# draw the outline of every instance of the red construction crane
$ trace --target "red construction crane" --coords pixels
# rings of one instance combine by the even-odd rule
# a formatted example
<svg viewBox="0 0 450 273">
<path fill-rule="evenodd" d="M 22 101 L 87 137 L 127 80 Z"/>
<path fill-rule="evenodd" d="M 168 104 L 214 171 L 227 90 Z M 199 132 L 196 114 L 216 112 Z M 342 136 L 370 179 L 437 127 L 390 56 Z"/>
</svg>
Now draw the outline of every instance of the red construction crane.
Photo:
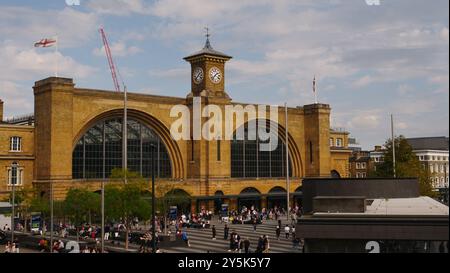
<svg viewBox="0 0 450 273">
<path fill-rule="evenodd" d="M 113 60 L 111 52 L 107 38 L 103 28 L 100 28 L 99 30 L 101 34 L 107 57 L 108 61 L 112 76 L 113 81 L 115 88 L 116 91 L 119 92 L 121 91 L 116 72 L 116 69 Z"/>
</svg>

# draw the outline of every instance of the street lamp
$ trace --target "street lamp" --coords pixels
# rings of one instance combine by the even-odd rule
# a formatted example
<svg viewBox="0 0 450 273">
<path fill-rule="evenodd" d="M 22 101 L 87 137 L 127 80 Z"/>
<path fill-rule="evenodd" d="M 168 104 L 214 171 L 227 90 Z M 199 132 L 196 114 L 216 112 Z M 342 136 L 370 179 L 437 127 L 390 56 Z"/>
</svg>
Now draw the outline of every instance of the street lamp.
<svg viewBox="0 0 450 273">
<path fill-rule="evenodd" d="M 156 253 L 156 242 L 155 223 L 155 150 L 156 148 L 154 144 L 151 144 L 152 154 L 152 201 L 152 241 L 153 239 L 152 247 L 153 253 Z"/>
<path fill-rule="evenodd" d="M 15 223 L 14 219 L 15 217 L 15 186 L 17 182 L 18 172 L 18 166 L 19 166 L 17 162 L 13 162 L 11 165 L 11 175 L 12 195 L 12 206 L 11 225 L 11 244 L 14 243 L 14 239 Z"/>
</svg>

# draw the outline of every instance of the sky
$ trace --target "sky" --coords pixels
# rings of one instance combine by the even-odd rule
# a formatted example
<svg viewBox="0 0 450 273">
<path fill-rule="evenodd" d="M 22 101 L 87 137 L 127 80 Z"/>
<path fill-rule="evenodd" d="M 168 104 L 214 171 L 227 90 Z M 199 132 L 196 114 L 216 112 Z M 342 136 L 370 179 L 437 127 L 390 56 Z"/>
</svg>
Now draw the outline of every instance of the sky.
<svg viewBox="0 0 450 273">
<path fill-rule="evenodd" d="M 394 115 L 396 133 L 410 137 L 449 136 L 449 0 L 380 0 L 380 5 L 368 5 L 365 0 L 235 0 L 221 1 L 199 0 L 79 0 L 79 5 L 67 5 L 76 0 L 0 0 L 0 97 L 5 103 L 5 118 L 33 112 L 33 87 L 35 81 L 54 75 L 56 55 L 59 61 L 59 76 L 73 78 L 77 87 L 114 90 L 113 83 L 98 28 L 102 26 L 106 31 L 115 61 L 130 92 L 185 97 L 190 91 L 190 65 L 181 58 L 201 49 L 205 42 L 205 26 L 209 26 L 213 48 L 234 57 L 226 66 L 226 91 L 234 101 L 275 105 L 300 106 L 313 103 L 312 80 L 317 77 L 318 102 L 330 104 L 332 111 L 330 120 L 332 126 L 346 129 L 357 139 L 364 149 L 371 149 L 375 145 L 383 144 L 390 135 L 390 113 Z M 50 38 L 57 34 L 59 42 L 59 53 L 53 48 L 34 48 L 33 43 L 43 38 Z"/>
</svg>

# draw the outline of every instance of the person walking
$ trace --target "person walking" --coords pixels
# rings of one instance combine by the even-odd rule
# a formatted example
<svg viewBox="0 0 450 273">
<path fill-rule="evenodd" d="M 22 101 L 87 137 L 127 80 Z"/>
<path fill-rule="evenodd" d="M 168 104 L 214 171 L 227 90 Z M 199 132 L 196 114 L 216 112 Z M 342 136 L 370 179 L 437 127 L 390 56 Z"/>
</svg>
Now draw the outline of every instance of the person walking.
<svg viewBox="0 0 450 273">
<path fill-rule="evenodd" d="M 182 239 L 186 244 L 188 247 L 191 247 L 188 236 L 186 231 L 185 229 L 182 233 Z"/>
<path fill-rule="evenodd" d="M 246 237 L 246 238 L 243 242 L 244 246 L 245 254 L 249 254 L 249 252 L 250 242 L 248 237 Z"/>
<path fill-rule="evenodd" d="M 263 239 L 264 245 L 264 249 L 263 253 L 269 253 L 270 249 L 270 244 L 269 239 L 267 235 L 264 235 L 264 241 Z"/>
<path fill-rule="evenodd" d="M 227 240 L 228 239 L 229 231 L 229 226 L 228 228 L 227 224 L 225 224 L 224 231 L 224 240 Z"/>
<path fill-rule="evenodd" d="M 258 240 L 258 244 L 257 246 L 256 253 L 262 253 L 264 248 L 264 239 L 262 235 L 261 235 Z"/>
<path fill-rule="evenodd" d="M 281 229 L 279 225 L 277 225 L 276 230 L 276 237 L 278 241 L 280 239 Z"/>
<path fill-rule="evenodd" d="M 255 217 L 253 220 L 253 228 L 256 233 L 257 225 L 257 221 Z"/>
<path fill-rule="evenodd" d="M 20 248 L 18 239 L 16 238 L 14 241 L 15 249 L 15 253 L 20 253 Z"/>
<path fill-rule="evenodd" d="M 285 227 L 285 233 L 286 239 L 289 239 L 290 232 L 290 228 L 287 224 Z"/>
<path fill-rule="evenodd" d="M 216 240 L 216 229 L 214 224 L 212 227 L 212 240 Z"/>
<path fill-rule="evenodd" d="M 5 246 L 4 254 L 5 253 L 11 253 L 11 244 L 9 240 Z"/>
</svg>

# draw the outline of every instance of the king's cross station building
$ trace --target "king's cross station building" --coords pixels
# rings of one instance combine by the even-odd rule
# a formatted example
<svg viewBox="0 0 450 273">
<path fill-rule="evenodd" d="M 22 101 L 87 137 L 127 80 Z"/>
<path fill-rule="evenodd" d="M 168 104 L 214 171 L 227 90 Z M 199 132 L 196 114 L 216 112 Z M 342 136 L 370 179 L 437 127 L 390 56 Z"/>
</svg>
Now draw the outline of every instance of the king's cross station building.
<svg viewBox="0 0 450 273">
<path fill-rule="evenodd" d="M 259 105 L 250 103 L 237 103 L 232 100 L 233 93 L 246 90 L 226 91 L 226 64 L 232 57 L 214 50 L 208 37 L 204 49 L 183 59 L 191 64 L 191 92 L 185 97 L 160 96 L 127 92 L 127 168 L 150 180 L 152 171 L 152 149 L 155 149 L 156 184 L 166 185 L 169 192 L 156 192 L 157 196 L 174 193 L 184 195 L 188 201 L 183 209 L 195 212 L 202 208 L 217 212 L 222 204 L 228 204 L 230 209 L 253 206 L 261 209 L 276 206 L 286 207 L 287 190 L 289 190 L 291 206 L 300 203 L 302 198 L 302 179 L 309 178 L 348 177 L 350 151 L 348 147 L 348 132 L 330 129 L 330 105 L 318 103 L 288 108 L 278 107 L 278 121 L 270 120 L 267 113 L 267 123 L 278 130 L 278 146 L 270 151 L 260 150 L 258 140 L 232 138 L 208 140 L 174 139 L 170 131 L 172 124 L 180 117 L 170 117 L 171 109 L 177 105 L 186 105 L 190 113 L 190 124 L 194 123 L 194 98 L 201 98 L 201 106 L 215 105 L 224 110 L 226 105 L 237 106 Z M 122 128 L 124 117 L 124 96 L 122 92 L 98 90 L 77 87 L 71 78 L 51 77 L 34 82 L 34 113 L 26 117 L 3 119 L 3 106 L 9 102 L 0 100 L 0 198 L 7 200 L 14 182 L 17 188 L 34 187 L 41 196 L 49 196 L 51 185 L 55 200 L 63 199 L 70 188 L 83 188 L 97 193 L 101 188 L 102 181 L 108 183 L 122 183 L 110 179 L 111 170 L 123 167 L 122 158 Z M 244 115 L 244 133 L 248 133 L 249 115 Z M 286 147 L 288 147 L 289 162 L 286 167 Z M 289 172 L 289 189 L 287 189 L 287 172 Z M 331 144 L 331 138 L 340 145 Z M 288 122 L 286 136 L 286 115 Z"/>
</svg>

